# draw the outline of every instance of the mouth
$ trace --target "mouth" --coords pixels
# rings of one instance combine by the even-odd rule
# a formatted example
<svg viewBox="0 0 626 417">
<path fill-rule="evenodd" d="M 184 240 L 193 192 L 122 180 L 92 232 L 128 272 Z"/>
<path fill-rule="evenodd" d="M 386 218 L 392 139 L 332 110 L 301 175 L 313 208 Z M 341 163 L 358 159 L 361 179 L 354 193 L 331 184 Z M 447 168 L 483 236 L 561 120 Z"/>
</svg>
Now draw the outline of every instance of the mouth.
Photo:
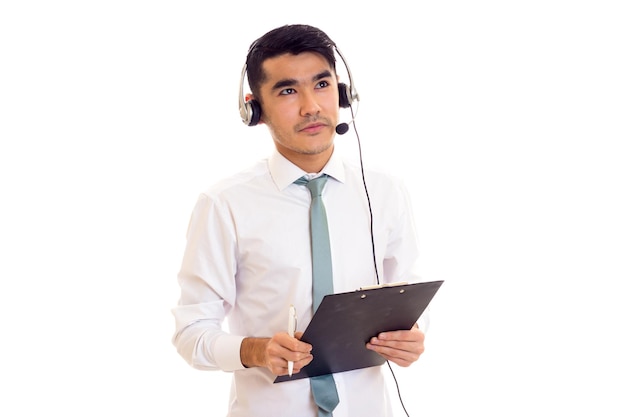
<svg viewBox="0 0 626 417">
<path fill-rule="evenodd" d="M 311 134 L 319 133 L 321 131 L 326 128 L 327 124 L 320 122 L 312 122 L 314 123 L 310 123 L 299 129 L 299 133 L 300 132 Z"/>
</svg>

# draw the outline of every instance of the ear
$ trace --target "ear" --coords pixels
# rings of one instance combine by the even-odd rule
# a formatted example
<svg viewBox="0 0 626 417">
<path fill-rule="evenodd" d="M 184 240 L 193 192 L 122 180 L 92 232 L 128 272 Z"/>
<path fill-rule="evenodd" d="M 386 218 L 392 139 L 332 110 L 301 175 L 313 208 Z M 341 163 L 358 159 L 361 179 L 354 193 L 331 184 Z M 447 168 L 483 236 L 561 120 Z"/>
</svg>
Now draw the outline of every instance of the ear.
<svg viewBox="0 0 626 417">
<path fill-rule="evenodd" d="M 254 123 L 254 125 L 258 125 L 265 124 L 263 120 L 264 116 L 259 101 L 255 99 L 253 94 L 252 93 L 248 93 L 245 97 L 246 102 L 249 102 L 254 110 L 255 114 Z"/>
</svg>

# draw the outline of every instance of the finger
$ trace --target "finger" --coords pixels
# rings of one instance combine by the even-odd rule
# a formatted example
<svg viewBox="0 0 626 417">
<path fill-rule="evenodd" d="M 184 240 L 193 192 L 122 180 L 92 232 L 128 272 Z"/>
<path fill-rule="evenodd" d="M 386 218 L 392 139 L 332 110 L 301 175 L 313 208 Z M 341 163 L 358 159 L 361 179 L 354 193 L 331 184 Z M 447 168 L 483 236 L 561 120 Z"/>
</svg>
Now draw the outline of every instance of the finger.
<svg viewBox="0 0 626 417">
<path fill-rule="evenodd" d="M 382 340 L 393 340 L 413 342 L 423 342 L 425 338 L 424 333 L 420 330 L 415 327 L 410 330 L 405 330 L 386 332 L 380 333 L 377 337 Z"/>
<path fill-rule="evenodd" d="M 295 374 L 299 372 L 313 360 L 313 356 L 309 354 L 309 355 L 299 360 L 295 361 L 294 360 L 293 370 L 293 374 Z"/>
<path fill-rule="evenodd" d="M 377 346 L 368 344 L 367 348 L 376 352 L 382 356 L 387 360 L 391 361 L 403 367 L 407 367 L 408 366 L 419 359 L 420 353 L 418 352 L 395 349 L 387 346 Z"/>
</svg>

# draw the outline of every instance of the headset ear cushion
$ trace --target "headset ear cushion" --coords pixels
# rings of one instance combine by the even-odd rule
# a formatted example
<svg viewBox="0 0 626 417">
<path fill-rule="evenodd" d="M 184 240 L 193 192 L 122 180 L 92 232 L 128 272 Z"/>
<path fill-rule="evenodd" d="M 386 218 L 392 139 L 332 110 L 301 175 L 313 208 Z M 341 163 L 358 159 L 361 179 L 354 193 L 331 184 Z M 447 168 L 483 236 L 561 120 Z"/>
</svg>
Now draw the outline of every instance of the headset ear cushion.
<svg viewBox="0 0 626 417">
<path fill-rule="evenodd" d="M 349 89 L 345 83 L 339 83 L 338 87 L 339 97 L 339 106 L 342 108 L 348 108 L 351 106 L 352 100 L 350 96 L 349 95 Z"/>
<path fill-rule="evenodd" d="M 249 126 L 253 126 L 257 125 L 260 121 L 261 117 L 261 112 L 262 114 L 260 103 L 256 100 L 253 99 L 246 102 L 246 105 L 250 116 L 249 118 L 250 120 L 248 124 Z"/>
</svg>

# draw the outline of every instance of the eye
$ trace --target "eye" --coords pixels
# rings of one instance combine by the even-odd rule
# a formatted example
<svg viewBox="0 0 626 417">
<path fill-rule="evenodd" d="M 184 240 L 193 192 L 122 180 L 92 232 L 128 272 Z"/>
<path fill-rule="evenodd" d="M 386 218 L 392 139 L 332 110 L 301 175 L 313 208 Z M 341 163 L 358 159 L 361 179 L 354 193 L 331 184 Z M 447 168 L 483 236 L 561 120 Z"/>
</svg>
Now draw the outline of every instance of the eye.
<svg viewBox="0 0 626 417">
<path fill-rule="evenodd" d="M 282 90 L 281 90 L 279 94 L 280 95 L 290 95 L 295 93 L 295 89 L 291 88 L 286 88 Z"/>
<path fill-rule="evenodd" d="M 328 81 L 323 81 L 325 80 L 321 81 L 317 84 L 316 88 L 325 88 L 329 86 L 330 85 Z"/>
</svg>

